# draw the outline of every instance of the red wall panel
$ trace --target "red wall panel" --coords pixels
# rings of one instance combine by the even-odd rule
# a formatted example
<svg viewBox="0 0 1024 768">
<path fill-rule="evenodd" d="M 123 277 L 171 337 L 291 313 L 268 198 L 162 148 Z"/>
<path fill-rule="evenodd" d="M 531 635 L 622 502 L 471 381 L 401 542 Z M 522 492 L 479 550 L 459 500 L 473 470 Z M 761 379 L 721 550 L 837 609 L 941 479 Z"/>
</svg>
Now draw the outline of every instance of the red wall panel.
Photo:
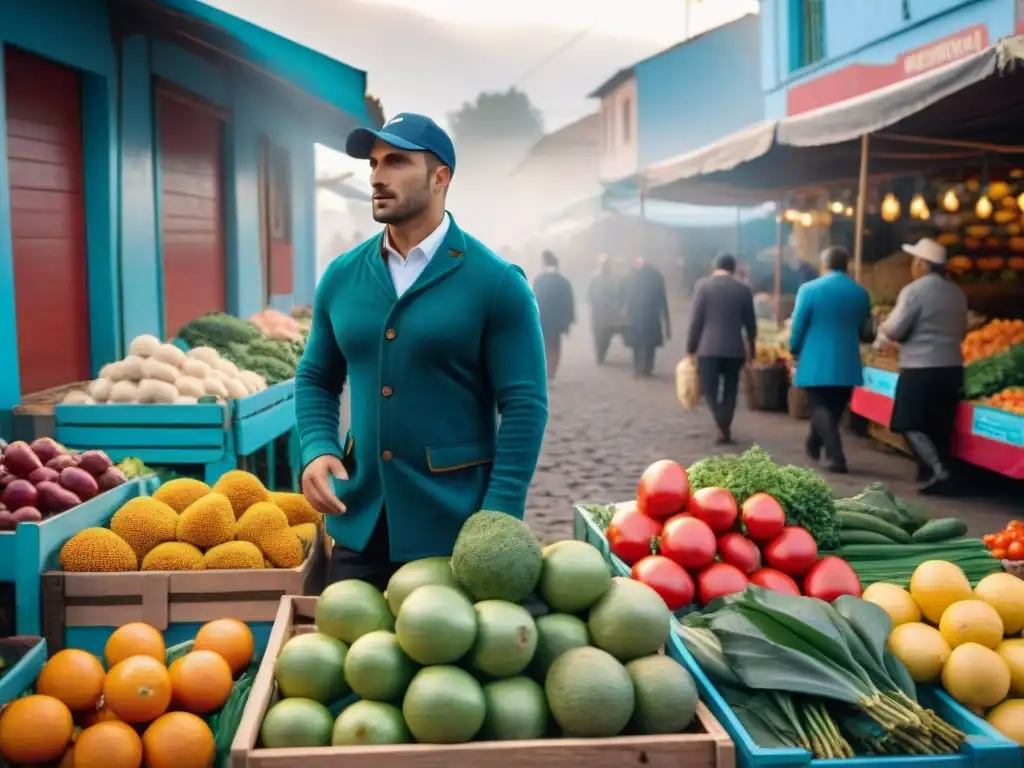
<svg viewBox="0 0 1024 768">
<path fill-rule="evenodd" d="M 90 378 L 91 372 L 82 139 L 81 86 L 77 72 L 8 47 L 3 55 L 6 90 L 6 123 L 19 362 L 21 391 L 27 393 Z"/>
<path fill-rule="evenodd" d="M 176 95 L 160 93 L 157 106 L 160 144 L 162 261 L 165 322 L 165 334 L 172 338 L 185 323 L 206 312 L 226 310 L 226 265 L 223 202 L 223 123 L 215 114 Z"/>
</svg>

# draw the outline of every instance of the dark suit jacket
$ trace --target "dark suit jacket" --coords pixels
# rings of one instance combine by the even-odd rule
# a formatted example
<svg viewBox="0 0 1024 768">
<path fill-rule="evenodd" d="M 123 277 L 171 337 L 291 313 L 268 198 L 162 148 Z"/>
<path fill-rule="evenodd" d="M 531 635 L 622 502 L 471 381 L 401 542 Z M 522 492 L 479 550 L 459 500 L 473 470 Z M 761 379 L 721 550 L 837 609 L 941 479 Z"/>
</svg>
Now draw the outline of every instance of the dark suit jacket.
<svg viewBox="0 0 1024 768">
<path fill-rule="evenodd" d="M 714 275 L 700 280 L 696 288 L 690 320 L 687 344 L 687 353 L 702 357 L 744 358 L 748 356 L 752 357 L 757 332 L 752 290 L 730 275 Z"/>
<path fill-rule="evenodd" d="M 539 310 L 541 326 L 546 335 L 567 333 L 575 320 L 575 309 L 573 291 L 570 282 L 557 271 L 545 271 L 535 278 L 533 288 Z"/>
</svg>

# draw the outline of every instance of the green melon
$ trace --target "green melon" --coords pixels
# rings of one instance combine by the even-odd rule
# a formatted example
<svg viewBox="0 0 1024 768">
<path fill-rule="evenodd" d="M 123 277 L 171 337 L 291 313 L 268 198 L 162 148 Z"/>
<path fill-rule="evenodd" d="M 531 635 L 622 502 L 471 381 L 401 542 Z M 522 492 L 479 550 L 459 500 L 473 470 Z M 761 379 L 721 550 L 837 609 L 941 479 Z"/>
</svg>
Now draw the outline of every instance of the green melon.
<svg viewBox="0 0 1024 768">
<path fill-rule="evenodd" d="M 480 601 L 474 606 L 478 620 L 478 630 L 475 643 L 468 657 L 469 666 L 477 672 L 495 678 L 509 677 L 520 674 L 531 661 L 537 646 L 538 636 L 535 621 L 528 611 L 516 604 L 498 600 Z"/>
<path fill-rule="evenodd" d="M 575 616 L 555 613 L 539 617 L 535 621 L 538 633 L 538 641 L 536 650 L 529 666 L 530 675 L 543 683 L 552 662 L 569 649 L 591 645 L 587 623 Z"/>
<path fill-rule="evenodd" d="M 402 604 L 409 594 L 419 587 L 430 584 L 437 584 L 455 587 L 456 583 L 449 564 L 449 557 L 432 557 L 409 562 L 400 567 L 387 583 L 386 598 L 392 614 L 397 617 Z"/>
<path fill-rule="evenodd" d="M 347 650 L 345 644 L 333 637 L 318 632 L 293 636 L 283 647 L 275 663 L 274 674 L 282 696 L 286 698 L 304 698 L 327 704 L 337 701 L 350 692 L 344 676 L 344 666 Z"/>
<path fill-rule="evenodd" d="M 264 717 L 260 732 L 261 745 L 266 748 L 298 748 L 325 747 L 330 745 L 333 719 L 329 710 L 319 702 L 303 698 L 288 698 L 280 701 L 272 706 Z"/>
<path fill-rule="evenodd" d="M 353 703 L 342 711 L 333 726 L 331 742 L 332 746 L 375 745 L 402 744 L 411 742 L 411 736 L 401 712 L 396 706 L 387 703 L 361 700 Z"/>
<path fill-rule="evenodd" d="M 318 631 L 350 644 L 363 635 L 372 631 L 393 629 L 394 620 L 383 594 L 370 584 L 361 580 L 349 579 L 330 584 L 321 594 L 317 601 L 315 613 L 315 620 Z"/>
<path fill-rule="evenodd" d="M 524 676 L 519 676 L 487 683 L 483 688 L 486 707 L 486 715 L 480 736 L 485 739 L 502 740 L 539 739 L 547 734 L 550 716 L 544 690 L 536 681 Z"/>
<path fill-rule="evenodd" d="M 440 585 L 426 585 L 417 589 L 409 595 L 403 603 L 395 624 L 395 631 L 400 647 L 410 658 L 421 664 L 448 664 L 460 660 L 473 646 L 477 633 L 477 614 L 465 594 L 456 588 Z"/>
<path fill-rule="evenodd" d="M 378 630 L 362 636 L 351 645 L 345 658 L 344 669 L 345 678 L 352 690 L 363 699 L 385 702 L 400 700 L 417 669 L 417 665 L 402 650 L 394 633 L 383 630 Z"/>
<path fill-rule="evenodd" d="M 484 694 L 480 683 L 471 675 L 461 668 L 450 666 L 434 666 L 422 669 L 413 679 L 403 700 L 402 713 L 411 732 L 418 742 L 440 744 L 462 743 L 470 740 L 478 733 L 484 722 L 486 707 Z"/>
<path fill-rule="evenodd" d="M 589 611 L 588 627 L 593 644 L 624 662 L 657 652 L 669 639 L 671 615 L 664 601 L 659 594 L 645 584 L 625 577 L 614 577 L 608 590 Z"/>
<path fill-rule="evenodd" d="M 601 553 L 591 545 L 581 541 L 564 541 L 544 552 L 543 567 L 538 592 L 547 605 L 554 611 L 564 613 L 579 613 L 593 605 L 610 587 L 612 577 L 610 569 Z"/>
<path fill-rule="evenodd" d="M 694 680 L 683 666 L 667 656 L 653 655 L 633 660 L 626 664 L 626 669 L 633 683 L 636 700 L 634 713 L 630 723 L 630 731 L 641 734 L 671 734 L 683 732 L 693 722 L 699 697 Z"/>
<path fill-rule="evenodd" d="M 542 567 L 541 546 L 535 535 L 523 521 L 502 512 L 480 511 L 466 520 L 455 542 L 451 562 L 452 572 L 457 582 L 477 601 L 495 599 L 521 603 L 532 594 L 540 578 Z"/>
<path fill-rule="evenodd" d="M 605 738 L 619 735 L 629 722 L 634 710 L 635 695 L 632 681 L 624 666 L 609 653 L 594 647 L 583 647 L 568 650 L 552 663 L 545 682 L 545 692 L 552 715 L 566 736 L 585 738 Z"/>
</svg>

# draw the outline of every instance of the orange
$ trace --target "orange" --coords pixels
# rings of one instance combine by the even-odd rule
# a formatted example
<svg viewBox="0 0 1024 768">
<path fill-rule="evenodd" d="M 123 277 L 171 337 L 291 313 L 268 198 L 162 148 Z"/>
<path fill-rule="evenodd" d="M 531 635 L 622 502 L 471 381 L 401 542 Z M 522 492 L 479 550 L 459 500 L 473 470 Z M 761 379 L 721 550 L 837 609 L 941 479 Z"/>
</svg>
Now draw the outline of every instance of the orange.
<svg viewBox="0 0 1024 768">
<path fill-rule="evenodd" d="M 104 704 L 121 720 L 127 723 L 143 723 L 153 720 L 167 711 L 172 695 L 169 673 L 163 664 L 148 656 L 133 656 L 119 663 L 108 672 L 103 688 Z"/>
<path fill-rule="evenodd" d="M 143 748 L 141 739 L 132 727 L 122 722 L 108 721 L 89 727 L 80 733 L 74 747 L 74 768 L 140 768 L 143 757 Z"/>
<path fill-rule="evenodd" d="M 132 656 L 149 656 L 164 664 L 166 657 L 166 646 L 162 635 L 158 630 L 147 624 L 140 622 L 134 622 L 122 626 L 112 633 L 105 646 L 104 653 L 108 669 L 112 668 L 117 664 Z"/>
<path fill-rule="evenodd" d="M 61 759 L 69 745 L 73 732 L 73 719 L 70 711 L 64 703 L 52 696 L 40 695 L 31 695 L 13 701 L 5 708 L 0 716 L 0 755 L 11 763 L 20 764 L 45 763 Z"/>
<path fill-rule="evenodd" d="M 74 755 L 74 748 L 72 745 L 65 753 L 58 766 L 58 768 L 75 768 Z"/>
<path fill-rule="evenodd" d="M 210 650 L 219 654 L 228 662 L 233 675 L 238 675 L 248 667 L 254 657 L 254 639 L 251 631 L 245 623 L 234 619 L 218 619 L 205 624 L 198 632 L 195 639 L 194 650 Z"/>
<path fill-rule="evenodd" d="M 46 662 L 37 678 L 36 685 L 36 693 L 52 696 L 58 699 L 74 712 L 95 708 L 101 697 L 105 673 L 101 662 L 93 655 L 81 650 L 67 649 L 57 653 Z"/>
<path fill-rule="evenodd" d="M 189 653 L 173 662 L 169 669 L 173 701 L 184 710 L 198 714 L 206 714 L 222 707 L 230 695 L 233 683 L 232 672 L 227 662 L 217 653 L 207 650 L 197 650 Z"/>
<path fill-rule="evenodd" d="M 104 704 L 97 708 L 91 709 L 81 714 L 79 719 L 79 723 L 82 728 L 87 728 L 101 722 L 116 721 L 120 719 L 108 708 Z"/>
<path fill-rule="evenodd" d="M 214 736 L 205 722 L 194 714 L 182 712 L 172 712 L 159 717 L 145 731 L 142 738 L 147 768 L 209 768 L 215 756 L 215 743 Z"/>
</svg>

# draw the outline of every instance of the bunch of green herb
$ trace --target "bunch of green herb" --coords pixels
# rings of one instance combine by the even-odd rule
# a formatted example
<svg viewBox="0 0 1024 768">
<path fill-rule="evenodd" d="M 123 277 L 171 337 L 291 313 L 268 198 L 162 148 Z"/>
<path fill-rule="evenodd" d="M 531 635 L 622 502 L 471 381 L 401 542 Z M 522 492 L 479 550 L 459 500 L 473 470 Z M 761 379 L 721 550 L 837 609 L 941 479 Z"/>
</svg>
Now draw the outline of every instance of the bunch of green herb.
<svg viewBox="0 0 1024 768">
<path fill-rule="evenodd" d="M 703 669 L 726 677 L 716 682 L 742 711 L 741 720 L 750 723 L 752 737 L 804 747 L 820 758 L 851 757 L 854 747 L 869 754 L 952 754 L 958 752 L 966 736 L 917 702 L 915 690 L 904 668 L 885 648 L 893 624 L 882 608 L 852 596 L 839 597 L 832 605 L 810 598 L 786 595 L 751 586 L 746 591 L 712 601 L 703 612 L 688 615 L 680 635 Z"/>
<path fill-rule="evenodd" d="M 697 462 L 687 469 L 692 490 L 710 487 L 720 487 L 728 489 L 740 504 L 755 493 L 764 492 L 775 498 L 785 509 L 788 524 L 804 527 L 813 535 L 820 549 L 828 550 L 838 545 L 838 529 L 832 490 L 819 474 L 812 470 L 795 466 L 778 467 L 764 450 L 756 445 L 741 454 L 710 457 Z"/>
</svg>

